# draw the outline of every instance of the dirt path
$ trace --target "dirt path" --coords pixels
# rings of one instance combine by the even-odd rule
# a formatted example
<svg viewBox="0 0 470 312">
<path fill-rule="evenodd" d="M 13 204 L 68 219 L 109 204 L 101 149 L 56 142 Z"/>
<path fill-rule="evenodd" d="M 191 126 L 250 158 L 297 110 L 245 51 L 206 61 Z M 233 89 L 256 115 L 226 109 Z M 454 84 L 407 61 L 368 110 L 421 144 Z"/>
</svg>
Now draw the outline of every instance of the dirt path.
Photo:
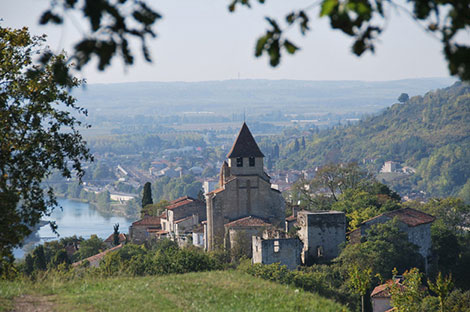
<svg viewBox="0 0 470 312">
<path fill-rule="evenodd" d="M 17 312 L 39 312 L 54 311 L 54 305 L 52 301 L 53 296 L 41 296 L 25 295 L 20 296 L 14 299 L 14 307 L 12 311 Z"/>
</svg>

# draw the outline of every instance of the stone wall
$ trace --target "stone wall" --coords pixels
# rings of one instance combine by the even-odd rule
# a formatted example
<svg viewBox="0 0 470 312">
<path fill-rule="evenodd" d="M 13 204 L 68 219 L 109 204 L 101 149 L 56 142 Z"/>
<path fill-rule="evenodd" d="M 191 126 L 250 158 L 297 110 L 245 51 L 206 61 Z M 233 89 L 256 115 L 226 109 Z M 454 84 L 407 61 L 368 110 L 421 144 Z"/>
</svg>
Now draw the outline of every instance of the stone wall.
<svg viewBox="0 0 470 312">
<path fill-rule="evenodd" d="M 318 261 L 325 260 L 331 260 L 339 255 L 339 245 L 345 241 L 346 229 L 346 218 L 344 212 L 332 211 L 319 211 L 315 212 L 301 211 L 298 215 L 298 224 L 301 228 L 298 232 L 299 236 L 303 243 L 302 261 L 306 264 L 311 264 Z"/>
<path fill-rule="evenodd" d="M 252 242 L 251 237 L 260 235 L 263 231 L 265 227 L 239 227 L 235 228 L 230 228 L 226 229 L 225 248 L 229 250 L 235 247 L 239 250 L 242 250 L 245 255 L 250 258 L 252 257 Z"/>
<path fill-rule="evenodd" d="M 293 270 L 297 268 L 301 263 L 301 254 L 303 245 L 301 241 L 297 238 L 262 239 L 260 236 L 252 236 L 252 244 L 253 252 L 252 263 L 261 263 L 266 264 L 279 263 L 286 266 L 288 269 Z"/>
<path fill-rule="evenodd" d="M 223 238 L 225 233 L 224 224 L 237 219 L 248 216 L 253 216 L 261 218 L 278 227 L 284 219 L 285 202 L 280 192 L 271 188 L 271 184 L 267 181 L 256 175 L 252 176 L 233 177 L 224 185 L 224 189 L 213 193 L 209 193 L 206 197 L 208 236 L 208 249 L 211 250 L 223 244 Z"/>
</svg>

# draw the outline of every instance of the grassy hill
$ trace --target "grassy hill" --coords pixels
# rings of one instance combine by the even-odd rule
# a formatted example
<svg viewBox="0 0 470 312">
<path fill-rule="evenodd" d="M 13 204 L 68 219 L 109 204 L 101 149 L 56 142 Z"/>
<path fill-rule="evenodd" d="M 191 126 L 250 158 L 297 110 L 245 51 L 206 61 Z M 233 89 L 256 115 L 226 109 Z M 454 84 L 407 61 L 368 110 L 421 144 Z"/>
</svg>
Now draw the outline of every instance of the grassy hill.
<svg viewBox="0 0 470 312">
<path fill-rule="evenodd" d="M 387 108 L 380 114 L 361 120 L 358 124 L 347 126 L 341 126 L 313 135 L 307 139 L 306 148 L 298 153 L 286 153 L 285 158 L 280 161 L 279 166 L 284 167 L 294 164 L 300 168 L 318 165 L 330 162 L 370 160 L 371 169 L 378 172 L 384 161 L 392 160 L 417 169 L 417 173 L 409 183 L 436 196 L 459 195 L 466 183 L 470 185 L 470 85 L 455 82 L 453 86 L 443 89 L 429 92 L 423 96 L 412 97 L 409 101 L 403 104 L 395 104 Z"/>
<path fill-rule="evenodd" d="M 0 281 L 0 311 L 7 311 L 12 309 L 26 311 L 54 311 L 213 311 L 314 311 L 318 312 L 329 311 L 349 311 L 341 305 L 312 293 L 305 292 L 292 287 L 278 284 L 253 277 L 239 271 L 214 271 L 209 272 L 174 275 L 138 277 L 96 278 L 77 279 L 69 281 L 59 278 L 50 278 L 43 282 L 32 283 L 25 281 L 18 281 L 12 282 Z"/>
</svg>

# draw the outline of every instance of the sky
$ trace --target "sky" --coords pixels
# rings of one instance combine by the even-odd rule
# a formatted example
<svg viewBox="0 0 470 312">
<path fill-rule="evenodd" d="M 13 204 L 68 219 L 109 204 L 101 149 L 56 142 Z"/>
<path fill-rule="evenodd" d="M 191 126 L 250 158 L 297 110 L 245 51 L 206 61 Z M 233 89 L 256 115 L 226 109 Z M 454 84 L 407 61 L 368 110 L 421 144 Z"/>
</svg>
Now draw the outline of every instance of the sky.
<svg viewBox="0 0 470 312">
<path fill-rule="evenodd" d="M 137 61 L 133 66 L 125 67 L 119 59 L 113 59 L 112 67 L 103 72 L 98 71 L 93 63 L 80 73 L 81 78 L 86 78 L 89 83 L 105 83 L 149 81 L 197 81 L 239 79 L 349 80 L 377 81 L 432 77 L 449 77 L 448 71 L 439 40 L 428 34 L 403 12 L 389 11 L 389 20 L 374 54 L 367 52 L 360 58 L 351 53 L 352 40 L 340 32 L 331 29 L 327 20 L 318 18 L 314 10 L 310 25 L 312 30 L 304 37 L 299 35 L 297 29 L 291 29 L 289 35 L 301 50 L 293 56 L 284 55 L 279 66 L 275 68 L 270 67 L 267 57 L 254 58 L 254 47 L 257 39 L 268 28 L 264 16 L 283 17 L 293 9 L 306 7 L 314 1 L 300 1 L 271 0 L 262 5 L 255 3 L 252 9 L 239 7 L 235 13 L 229 13 L 227 7 L 229 0 L 147 0 L 148 4 L 164 17 L 155 24 L 157 39 L 150 39 L 149 44 L 153 62 L 149 63 L 144 61 L 140 51 L 140 44 L 136 41 L 132 46 Z M 20 0 L 10 1 L 2 0 L 0 6 L 1 26 L 19 28 L 27 25 L 33 34 L 48 34 L 48 44 L 54 51 L 72 51 L 73 43 L 78 41 L 88 27 L 76 13 L 61 26 L 40 26 L 38 22 L 40 15 L 48 6 L 51 0 Z"/>
</svg>

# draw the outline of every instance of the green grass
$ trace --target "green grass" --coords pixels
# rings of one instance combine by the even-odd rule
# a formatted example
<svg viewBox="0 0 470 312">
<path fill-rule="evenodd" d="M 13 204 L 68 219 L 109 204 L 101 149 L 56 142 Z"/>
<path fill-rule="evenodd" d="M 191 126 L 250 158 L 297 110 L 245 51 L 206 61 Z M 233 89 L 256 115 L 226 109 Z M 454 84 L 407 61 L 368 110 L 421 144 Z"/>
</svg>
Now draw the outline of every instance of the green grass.
<svg viewBox="0 0 470 312">
<path fill-rule="evenodd" d="M 39 298 L 43 298 L 53 302 L 54 308 L 58 311 L 174 311 L 315 311 L 322 312 L 347 310 L 339 304 L 315 294 L 298 290 L 293 287 L 262 280 L 238 271 L 213 271 L 215 272 L 192 273 L 177 275 L 139 277 L 95 278 L 78 279 L 67 282 L 56 280 L 49 280 L 40 283 L 22 282 L 0 282 L 0 310 L 8 310 L 13 308 L 16 297 L 27 294 Z"/>
</svg>

